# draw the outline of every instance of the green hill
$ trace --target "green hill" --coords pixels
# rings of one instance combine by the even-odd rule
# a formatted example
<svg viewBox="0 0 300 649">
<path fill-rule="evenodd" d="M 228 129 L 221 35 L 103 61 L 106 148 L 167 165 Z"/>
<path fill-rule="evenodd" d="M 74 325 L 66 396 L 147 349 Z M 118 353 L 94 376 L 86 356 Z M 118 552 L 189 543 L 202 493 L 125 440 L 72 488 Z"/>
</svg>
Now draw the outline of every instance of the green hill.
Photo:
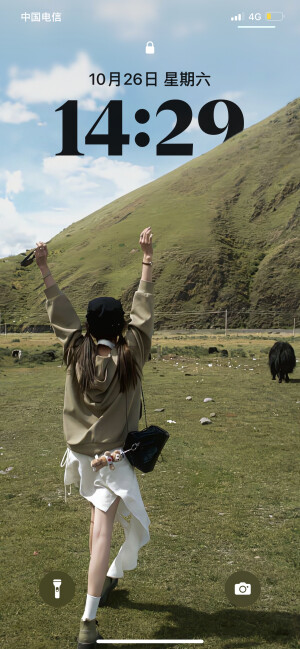
<svg viewBox="0 0 300 649">
<path fill-rule="evenodd" d="M 151 225 L 154 233 L 155 249 L 154 277 L 156 298 L 157 326 L 204 326 L 224 323 L 224 317 L 204 312 L 228 309 L 228 326 L 247 326 L 251 327 L 290 326 L 299 312 L 300 282 L 299 275 L 300 155 L 300 99 L 296 99 L 266 119 L 242 132 L 203 155 L 190 161 L 153 182 L 118 199 L 65 229 L 49 242 L 49 264 L 58 283 L 65 290 L 83 319 L 88 300 L 100 294 L 113 295 L 121 299 L 128 311 L 133 291 L 138 283 L 141 268 L 138 236 L 143 227 Z M 37 266 L 20 269 L 22 255 L 1 260 L 0 305 L 3 321 L 29 324 L 46 322 L 43 287 Z"/>
</svg>

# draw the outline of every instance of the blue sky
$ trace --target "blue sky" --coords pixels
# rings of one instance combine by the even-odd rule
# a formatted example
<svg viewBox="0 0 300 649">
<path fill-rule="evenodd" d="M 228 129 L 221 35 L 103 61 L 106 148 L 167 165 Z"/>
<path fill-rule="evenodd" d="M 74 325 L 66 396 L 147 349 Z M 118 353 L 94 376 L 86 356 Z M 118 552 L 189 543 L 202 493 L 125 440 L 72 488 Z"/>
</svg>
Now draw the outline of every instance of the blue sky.
<svg viewBox="0 0 300 649">
<path fill-rule="evenodd" d="M 171 131 L 175 123 L 175 114 L 168 110 L 156 116 L 157 108 L 168 99 L 179 99 L 189 103 L 193 113 L 192 124 L 175 142 L 193 142 L 193 158 L 223 143 L 224 135 L 210 136 L 200 131 L 196 116 L 204 104 L 214 99 L 231 99 L 240 107 L 244 115 L 246 128 L 270 115 L 298 96 L 297 69 L 300 51 L 300 10 L 298 2 L 289 0 L 262 1 L 257 8 L 252 2 L 243 3 L 231 0 L 86 0 L 14 0 L 1 11 L 0 32 L 1 53 L 0 74 L 0 131 L 1 143 L 0 166 L 0 257 L 15 254 L 33 246 L 37 240 L 48 240 L 65 227 L 115 199 L 191 160 L 192 156 L 156 156 L 156 144 Z M 123 133 L 130 133 L 130 144 L 123 147 L 123 156 L 108 156 L 107 146 L 85 145 L 84 137 L 110 100 L 123 100 Z M 78 99 L 78 148 L 85 156 L 55 156 L 61 149 L 62 113 L 54 111 L 69 99 Z M 210 87 L 203 80 L 198 87 L 164 87 L 166 71 L 210 74 Z M 124 73 L 141 73 L 144 79 L 147 71 L 157 71 L 158 87 L 142 85 L 124 86 Z M 121 72 L 121 87 L 104 85 L 93 87 L 89 75 L 100 71 L 109 79 L 110 72 Z M 31 22 L 21 19 L 21 14 L 32 12 L 50 15 L 50 21 Z M 136 133 L 144 130 L 150 135 L 150 144 L 140 149 L 134 142 Z M 133 118 L 139 108 L 148 109 L 150 121 L 142 127 Z M 226 109 L 220 105 L 214 113 L 218 126 L 226 124 Z M 265 12 L 284 11 L 282 22 L 267 22 Z M 275 29 L 239 29 L 238 25 L 276 25 Z M 145 45 L 148 40 L 154 41 L 155 55 L 145 55 Z M 248 19 L 252 12 L 260 12 L 262 19 L 254 22 Z M 242 12 L 244 20 L 239 23 L 231 21 L 231 16 Z M 107 120 L 102 119 L 96 132 L 106 132 Z M 54 12 L 61 14 L 61 21 L 53 21 Z"/>
</svg>

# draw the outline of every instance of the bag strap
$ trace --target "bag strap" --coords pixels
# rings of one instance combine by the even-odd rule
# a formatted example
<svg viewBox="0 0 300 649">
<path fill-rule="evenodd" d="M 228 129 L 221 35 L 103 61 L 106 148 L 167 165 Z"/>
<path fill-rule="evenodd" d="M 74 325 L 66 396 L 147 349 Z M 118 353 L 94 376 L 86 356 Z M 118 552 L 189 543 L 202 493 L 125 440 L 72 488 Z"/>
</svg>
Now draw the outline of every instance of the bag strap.
<svg viewBox="0 0 300 649">
<path fill-rule="evenodd" d="M 144 395 L 142 384 L 141 385 L 142 398 L 143 402 L 144 413 L 146 428 L 148 427 L 146 411 L 146 409 Z"/>
<path fill-rule="evenodd" d="M 141 383 L 141 388 L 143 405 L 146 428 L 148 427 L 146 411 L 145 401 L 143 389 L 142 385 L 142 381 Z M 127 401 L 127 391 L 125 391 L 126 405 L 126 420 L 127 436 L 128 434 L 128 422 Z M 132 450 L 133 452 L 139 445 L 139 443 L 135 443 L 137 444 L 133 444 L 131 448 L 126 451 L 123 451 L 124 454 Z M 161 451 L 160 456 L 161 458 L 160 463 L 165 461 Z"/>
<path fill-rule="evenodd" d="M 148 427 L 145 402 L 144 394 L 142 384 L 141 382 L 141 389 L 143 405 L 144 412 L 145 422 L 146 427 Z M 126 422 L 127 436 L 128 434 L 128 418 L 127 399 L 127 391 L 125 391 L 126 407 Z"/>
</svg>

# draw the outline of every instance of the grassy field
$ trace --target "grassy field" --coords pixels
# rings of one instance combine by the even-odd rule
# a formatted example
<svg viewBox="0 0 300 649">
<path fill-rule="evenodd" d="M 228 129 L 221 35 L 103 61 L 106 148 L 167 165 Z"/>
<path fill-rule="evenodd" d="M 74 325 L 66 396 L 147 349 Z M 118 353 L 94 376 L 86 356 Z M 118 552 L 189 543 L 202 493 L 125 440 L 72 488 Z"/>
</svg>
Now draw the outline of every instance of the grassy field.
<svg viewBox="0 0 300 649">
<path fill-rule="evenodd" d="M 105 638 L 204 639 L 204 649 L 293 649 L 298 646 L 297 621 L 297 549 L 296 536 L 298 493 L 297 463 L 299 416 L 299 363 L 289 384 L 272 382 L 267 365 L 267 352 L 276 338 L 266 333 L 255 335 L 231 335 L 205 334 L 196 337 L 169 333 L 166 337 L 161 334 L 154 337 L 152 360 L 145 366 L 144 387 L 149 420 L 170 430 L 170 438 L 163 454 L 164 460 L 149 475 L 138 474 L 142 496 L 151 521 L 151 542 L 140 551 L 138 569 L 127 573 L 111 596 L 111 606 L 98 613 L 99 628 Z M 0 367 L 2 415 L 0 470 L 13 467 L 7 474 L 0 474 L 3 524 L 1 533 L 2 599 L 0 646 L 11 649 L 68 649 L 74 648 L 85 600 L 89 559 L 88 542 L 90 507 L 74 487 L 66 505 L 64 501 L 63 474 L 60 463 L 65 447 L 62 431 L 62 413 L 65 370 L 53 335 L 23 336 L 15 335 L 0 338 Z M 77 587 L 72 602 L 59 610 L 45 604 L 39 594 L 39 583 L 45 574 L 56 569 L 65 570 L 73 579 Z M 249 570 L 261 581 L 261 595 L 257 602 L 246 609 L 236 609 L 227 599 L 224 590 L 225 581 L 234 571 Z M 111 560 L 123 541 L 123 530 L 117 525 L 113 536 Z M 54 362 L 42 363 L 38 354 L 51 347 L 58 353 Z M 228 357 L 207 354 L 208 346 L 228 349 Z M 15 347 L 25 351 L 20 362 L 13 362 L 10 350 Z M 215 412 L 211 425 L 202 426 L 198 420 Z M 300 353 L 300 336 L 290 338 L 299 359 Z M 162 346 L 162 355 L 156 356 L 157 345 Z M 214 398 L 213 402 L 203 403 L 205 397 Z M 160 646 L 183 648 L 182 644 Z M 164 412 L 155 413 L 154 408 L 164 408 Z M 166 424 L 169 418 L 177 424 Z"/>
</svg>

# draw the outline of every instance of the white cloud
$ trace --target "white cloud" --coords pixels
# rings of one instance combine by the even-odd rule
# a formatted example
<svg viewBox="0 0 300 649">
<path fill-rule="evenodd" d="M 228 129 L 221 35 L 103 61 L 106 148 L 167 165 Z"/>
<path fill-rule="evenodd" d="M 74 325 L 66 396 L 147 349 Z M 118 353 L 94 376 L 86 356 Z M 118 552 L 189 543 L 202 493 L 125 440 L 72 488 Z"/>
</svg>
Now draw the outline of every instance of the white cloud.
<svg viewBox="0 0 300 649">
<path fill-rule="evenodd" d="M 36 242 L 40 240 L 48 241 L 53 236 L 65 225 L 61 226 L 61 216 L 55 214 L 52 210 L 46 211 L 41 210 L 38 214 L 30 213 L 19 213 L 12 200 L 0 198 L 0 227 L 1 231 L 0 250 L 0 257 L 5 257 L 18 254 L 34 247 Z M 71 224 L 71 213 L 67 224 Z"/>
<path fill-rule="evenodd" d="M 43 163 L 43 171 L 47 174 L 55 176 L 59 179 L 63 179 L 71 173 L 75 173 L 79 170 L 83 168 L 87 163 L 86 156 L 83 158 L 76 156 L 55 156 L 44 158 Z"/>
<path fill-rule="evenodd" d="M 37 125 L 41 127 L 44 126 L 48 125 L 47 124 L 47 122 L 38 122 Z"/>
<path fill-rule="evenodd" d="M 45 158 L 43 162 L 43 174 L 38 170 L 24 170 L 26 191 L 36 193 L 38 188 L 40 203 L 41 207 L 38 212 L 17 212 L 13 200 L 0 198 L 0 226 L 1 230 L 0 257 L 18 253 L 34 246 L 36 241 L 41 240 L 47 241 L 64 228 L 116 199 L 153 180 L 154 170 L 153 166 L 145 167 L 134 165 L 129 162 L 112 160 L 103 157 L 95 159 L 87 155 L 83 158 L 65 156 Z M 9 175 L 15 179 L 14 187 L 17 189 L 18 172 L 13 172 Z M 7 172 L 0 172 L 0 178 L 7 177 Z"/>
<path fill-rule="evenodd" d="M 27 109 L 28 108 L 21 103 L 18 102 L 14 103 L 7 101 L 0 104 L 0 122 L 15 124 L 23 123 L 38 118 L 38 115 Z"/>
<path fill-rule="evenodd" d="M 125 41 L 132 40 L 151 40 L 154 34 L 154 28 L 156 35 L 160 25 L 167 25 L 168 34 L 175 38 L 186 38 L 194 34 L 199 34 L 206 29 L 206 25 L 203 21 L 195 20 L 194 18 L 199 9 L 199 0 L 185 0 L 184 4 L 181 0 L 113 0 L 101 0 L 101 2 L 95 4 L 96 17 L 100 20 L 101 24 L 107 24 L 114 35 L 121 40 Z"/>
<path fill-rule="evenodd" d="M 64 198 L 68 196 L 74 199 L 74 194 L 77 195 L 76 201 L 79 200 L 83 193 L 94 193 L 98 201 L 101 194 L 101 187 L 106 193 L 108 189 L 112 201 L 117 197 L 127 193 L 149 182 L 153 179 L 154 168 L 152 166 L 148 167 L 142 167 L 129 162 L 112 160 L 105 157 L 93 158 L 91 156 L 77 157 L 61 156 L 63 157 L 49 157 L 44 159 L 43 164 L 43 170 L 49 180 L 54 181 L 56 195 L 61 191 Z"/>
<path fill-rule="evenodd" d="M 1 219 L 6 219 L 10 220 L 10 219 L 15 217 L 17 213 L 13 202 L 8 198 L 0 198 L 0 215 Z"/>
<path fill-rule="evenodd" d="M 107 23 L 113 30 L 117 32 L 118 37 L 123 40 L 128 40 L 136 38 L 151 38 L 151 29 L 156 20 L 159 16 L 159 5 L 158 0 L 126 0 L 114 0 L 114 3 L 110 0 L 104 0 L 100 3 L 96 3 L 96 14 L 102 23 Z"/>
<path fill-rule="evenodd" d="M 88 99 L 83 99 L 78 102 L 78 105 L 79 109 L 90 111 L 98 111 L 99 109 L 95 100 L 96 99 L 90 98 L 86 98 Z"/>
<path fill-rule="evenodd" d="M 14 193 L 16 194 L 24 190 L 22 173 L 20 170 L 12 172 L 7 171 L 5 172 L 6 182 L 6 192 L 7 196 L 9 196 Z"/>
<path fill-rule="evenodd" d="M 186 130 L 185 132 L 198 131 L 199 131 L 199 127 L 198 118 L 194 117 L 192 117 L 192 120 L 189 126 Z"/>
<path fill-rule="evenodd" d="M 28 225 L 22 219 L 18 213 L 13 202 L 8 198 L 0 198 L 0 226 L 1 230 L 0 253 L 1 256 L 7 256 L 11 254 L 16 254 L 26 248 L 30 243 L 30 230 L 28 230 Z"/>
<path fill-rule="evenodd" d="M 122 41 L 137 40 L 151 40 L 161 25 L 167 25 L 168 34 L 173 38 L 177 39 L 186 38 L 196 34 L 200 34 L 207 28 L 206 23 L 202 20 L 195 20 L 195 16 L 199 9 L 199 0 L 185 0 L 184 4 L 181 0 L 101 0 L 101 2 L 95 4 L 95 13 L 101 24 L 108 25 L 109 28 L 118 39 Z"/>
<path fill-rule="evenodd" d="M 88 76 L 94 72 L 101 72 L 99 65 L 94 64 L 85 52 L 79 52 L 74 62 L 67 66 L 56 64 L 49 71 L 37 70 L 32 70 L 25 76 L 19 69 L 15 68 L 10 70 L 11 80 L 8 85 L 7 94 L 11 99 L 23 101 L 25 104 L 42 103 L 44 102 L 51 103 L 75 99 L 86 99 L 90 98 L 95 99 L 105 100 L 114 96 L 118 90 L 116 86 L 100 85 L 92 86 L 92 80 Z"/>
</svg>

